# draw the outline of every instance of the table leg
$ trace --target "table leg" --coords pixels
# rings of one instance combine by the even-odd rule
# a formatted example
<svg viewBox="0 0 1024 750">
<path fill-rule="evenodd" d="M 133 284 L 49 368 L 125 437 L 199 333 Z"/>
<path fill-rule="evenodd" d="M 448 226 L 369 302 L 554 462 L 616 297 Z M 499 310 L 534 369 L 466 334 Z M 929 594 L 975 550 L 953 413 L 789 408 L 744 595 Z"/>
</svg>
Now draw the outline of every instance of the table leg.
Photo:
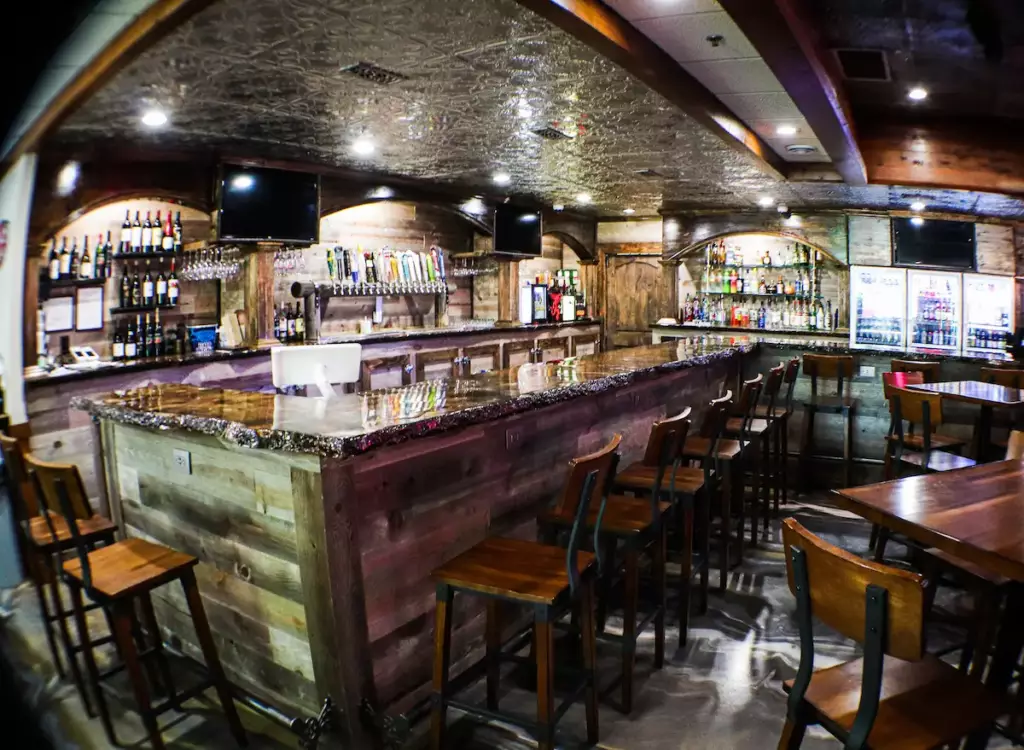
<svg viewBox="0 0 1024 750">
<path fill-rule="evenodd" d="M 1016 583 L 1010 586 L 998 635 L 994 654 L 986 681 L 987 686 L 1001 693 L 1006 693 L 1010 684 L 1024 644 L 1024 628 L 1019 627 L 1024 618 L 1024 584 Z M 984 729 L 971 735 L 964 746 L 965 750 L 982 750 L 987 747 L 992 730 Z"/>
<path fill-rule="evenodd" d="M 975 459 L 979 464 L 987 461 L 990 448 L 990 441 L 992 421 L 992 407 L 983 405 L 981 407 L 975 436 L 974 455 Z"/>
</svg>

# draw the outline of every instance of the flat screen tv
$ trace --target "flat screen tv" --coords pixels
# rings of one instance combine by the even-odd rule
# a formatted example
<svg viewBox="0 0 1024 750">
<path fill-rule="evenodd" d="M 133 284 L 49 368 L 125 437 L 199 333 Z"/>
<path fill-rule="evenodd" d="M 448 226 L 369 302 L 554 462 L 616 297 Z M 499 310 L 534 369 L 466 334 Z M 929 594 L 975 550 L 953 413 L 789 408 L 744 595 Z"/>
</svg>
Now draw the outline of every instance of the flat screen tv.
<svg viewBox="0 0 1024 750">
<path fill-rule="evenodd" d="M 973 270 L 975 266 L 975 227 L 973 223 L 915 218 L 893 218 L 895 264 L 900 266 L 942 268 L 961 270 Z"/>
<path fill-rule="evenodd" d="M 319 177 L 313 174 L 275 169 L 234 165 L 222 165 L 219 189 L 218 234 L 219 240 L 241 242 L 268 241 L 296 244 L 313 244 L 319 240 Z"/>
<path fill-rule="evenodd" d="M 497 207 L 495 211 L 493 241 L 494 253 L 539 256 L 542 251 L 542 224 L 540 211 L 504 204 Z"/>
</svg>

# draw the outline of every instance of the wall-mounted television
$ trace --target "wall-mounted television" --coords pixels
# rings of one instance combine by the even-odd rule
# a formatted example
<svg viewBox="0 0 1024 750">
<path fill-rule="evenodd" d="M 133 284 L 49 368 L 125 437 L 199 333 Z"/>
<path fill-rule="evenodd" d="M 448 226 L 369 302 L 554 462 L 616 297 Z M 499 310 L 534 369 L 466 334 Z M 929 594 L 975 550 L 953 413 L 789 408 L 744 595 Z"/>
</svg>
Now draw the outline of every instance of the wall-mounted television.
<svg viewBox="0 0 1024 750">
<path fill-rule="evenodd" d="M 220 174 L 218 216 L 218 238 L 223 241 L 246 242 L 267 241 L 294 244 L 313 244 L 319 240 L 319 176 L 310 173 L 267 168 L 224 164 Z"/>
<path fill-rule="evenodd" d="M 494 218 L 493 249 L 495 253 L 538 256 L 542 253 L 542 225 L 541 212 L 504 203 L 496 208 Z"/>
<path fill-rule="evenodd" d="M 915 217 L 911 218 L 896 218 L 892 220 L 893 232 L 894 262 L 897 266 L 942 268 L 961 270 L 973 270 L 975 266 L 975 224 L 967 222 L 936 220 Z"/>
</svg>

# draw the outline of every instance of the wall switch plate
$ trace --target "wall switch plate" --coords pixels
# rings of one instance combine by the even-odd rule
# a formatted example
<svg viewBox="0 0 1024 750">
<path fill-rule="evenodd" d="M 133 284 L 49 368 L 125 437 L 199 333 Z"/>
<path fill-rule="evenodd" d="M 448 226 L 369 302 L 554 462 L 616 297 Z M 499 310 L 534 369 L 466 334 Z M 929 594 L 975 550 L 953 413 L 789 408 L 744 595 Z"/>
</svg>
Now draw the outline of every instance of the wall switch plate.
<svg viewBox="0 0 1024 750">
<path fill-rule="evenodd" d="M 173 467 L 176 472 L 190 475 L 192 473 L 191 460 L 191 455 L 189 451 L 178 449 L 174 449 L 173 454 Z"/>
<path fill-rule="evenodd" d="M 506 450 L 510 450 L 521 442 L 521 435 L 519 429 L 506 429 Z"/>
<path fill-rule="evenodd" d="M 859 375 L 862 377 L 874 377 L 877 369 L 873 366 L 865 365 L 861 365 L 859 368 Z"/>
</svg>

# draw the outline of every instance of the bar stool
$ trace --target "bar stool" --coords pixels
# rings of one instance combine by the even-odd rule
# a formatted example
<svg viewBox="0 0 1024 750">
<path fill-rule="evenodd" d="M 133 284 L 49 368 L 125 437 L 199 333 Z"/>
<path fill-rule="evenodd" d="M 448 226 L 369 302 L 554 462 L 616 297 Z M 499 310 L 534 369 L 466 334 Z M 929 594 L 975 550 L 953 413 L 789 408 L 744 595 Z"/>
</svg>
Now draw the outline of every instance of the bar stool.
<svg viewBox="0 0 1024 750">
<path fill-rule="evenodd" d="M 752 459 L 750 465 L 752 470 L 754 491 L 750 543 L 756 545 L 758 541 L 758 477 L 760 483 L 762 506 L 763 534 L 766 538 L 769 530 L 772 496 L 774 496 L 776 510 L 778 506 L 779 483 L 781 474 L 777 461 L 773 462 L 773 442 L 777 444 L 777 422 L 756 416 L 759 402 L 755 401 L 748 414 L 735 415 L 727 421 L 724 434 L 729 437 L 745 438 Z M 785 365 L 781 364 L 769 371 L 768 377 L 763 379 L 762 397 L 769 413 L 774 413 L 776 400 L 784 377 Z"/>
<path fill-rule="evenodd" d="M 844 470 L 844 485 L 849 486 L 851 482 L 853 417 L 859 400 L 845 393 L 845 383 L 854 376 L 854 359 L 852 355 L 832 355 L 804 354 L 803 359 L 804 372 L 811 378 L 811 392 L 809 400 L 804 403 L 804 431 L 800 454 L 801 473 L 804 485 L 808 484 L 810 454 L 813 438 L 815 416 L 819 413 L 828 414 L 841 414 L 844 421 L 844 446 L 843 450 Z M 818 379 L 836 380 L 836 395 L 821 395 L 818 391 Z"/>
<path fill-rule="evenodd" d="M 899 478 L 901 464 L 906 463 L 917 467 L 926 472 L 939 472 L 971 467 L 976 464 L 975 460 L 946 451 L 958 442 L 954 439 L 949 439 L 933 434 L 943 422 L 942 399 L 940 394 L 887 386 L 887 397 L 890 401 L 892 412 L 892 427 L 894 431 L 889 442 L 893 445 L 894 478 Z M 909 434 L 903 425 L 904 419 L 911 424 L 921 424 L 920 435 Z"/>
<path fill-rule="evenodd" d="M 584 520 L 588 532 L 600 531 L 604 547 L 599 558 L 599 575 L 602 582 L 597 626 L 599 639 L 616 643 L 622 647 L 622 670 L 616 683 L 621 683 L 621 710 L 628 715 L 632 710 L 636 643 L 641 634 L 653 621 L 655 633 L 654 669 L 661 669 L 664 661 L 666 594 L 666 534 L 668 517 L 675 505 L 675 493 L 672 489 L 672 468 L 678 464 L 682 445 L 690 426 L 688 409 L 678 416 L 655 423 L 648 442 L 648 451 L 657 451 L 657 475 L 648 499 L 610 494 L 600 508 L 591 506 Z M 622 554 L 623 608 L 623 632 L 621 636 L 606 633 L 603 615 L 610 593 L 612 577 L 619 571 L 614 562 L 619 542 Z M 575 522 L 572 499 L 563 495 L 555 507 L 541 514 L 537 520 L 543 530 L 565 530 Z M 638 624 L 641 554 L 649 557 L 654 580 L 654 605 Z M 615 688 L 613 683 L 601 689 L 602 693 Z M 667 491 L 669 501 L 662 501 L 663 490 Z M 681 588 L 690 584 L 685 580 L 681 580 Z"/>
<path fill-rule="evenodd" d="M 595 668 L 594 585 L 597 569 L 595 554 L 580 550 L 586 532 L 585 523 L 594 501 L 601 499 L 622 436 L 616 435 L 601 451 L 572 460 L 562 497 L 574 519 L 567 549 L 519 539 L 488 538 L 433 571 L 436 590 L 431 748 L 442 750 L 446 726 L 446 713 L 449 705 L 469 714 L 522 725 L 537 737 L 540 750 L 553 750 L 555 724 L 582 692 L 585 698 L 588 744 L 598 742 L 597 682 Z M 504 601 L 531 607 L 537 675 L 537 722 L 524 723 L 508 715 L 498 713 L 498 688 L 500 660 L 507 657 L 502 652 L 499 604 Z M 487 673 L 487 709 L 451 698 L 462 685 L 450 683 L 452 608 L 455 593 L 487 597 L 486 653 Z M 554 698 L 553 624 L 569 611 L 577 615 L 581 633 L 583 678 L 569 699 L 556 712 Z"/>
<path fill-rule="evenodd" d="M 80 642 L 91 687 L 107 737 L 112 744 L 119 745 L 101 686 L 102 681 L 123 669 L 127 670 L 141 716 L 153 750 L 163 750 L 164 746 L 156 720 L 158 715 L 214 687 L 237 743 L 244 747 L 247 743 L 209 628 L 193 569 L 198 562 L 195 557 L 137 538 L 128 539 L 92 551 L 79 533 L 75 506 L 85 499 L 84 489 L 76 465 L 48 463 L 25 455 L 25 464 L 32 479 L 37 498 L 42 499 L 48 511 L 43 516 L 53 538 L 59 540 L 59 531 L 53 517 L 63 517 L 76 555 L 61 566 L 61 577 L 69 589 Z M 184 691 L 175 692 L 150 596 L 151 590 L 174 581 L 181 581 L 206 664 L 208 679 Z M 83 594 L 102 607 L 112 621 L 114 641 L 123 664 L 101 673 L 98 668 L 93 649 L 99 643 L 91 639 L 85 615 Z M 167 701 L 153 707 L 142 668 L 143 660 L 151 657 L 156 661 L 157 670 L 153 670 L 149 661 L 145 662 L 152 682 L 167 694 Z M 135 614 L 136 603 L 140 606 L 152 644 L 149 648 L 144 648 Z"/>
<path fill-rule="evenodd" d="M 794 410 L 794 393 L 800 367 L 800 360 L 795 358 L 786 363 L 779 363 L 785 366 L 783 382 L 786 386 L 786 393 L 781 408 L 777 398 L 774 405 L 759 405 L 755 411 L 755 416 L 776 423 L 776 465 L 779 471 L 780 496 L 776 496 L 774 507 L 776 513 L 778 513 L 780 499 L 783 504 L 788 502 L 788 471 L 789 455 L 788 440 L 789 422 Z"/>
<path fill-rule="evenodd" d="M 922 374 L 924 383 L 937 383 L 940 375 L 941 366 L 941 362 L 937 361 L 913 360 L 906 360 L 892 359 L 890 365 L 891 372 L 896 373 L 918 373 Z"/>
<path fill-rule="evenodd" d="M 0 451 L 3 457 L 15 522 L 15 530 L 25 551 L 29 577 L 34 588 L 43 619 L 46 638 L 57 673 L 62 680 L 66 675 L 54 635 L 54 625 L 59 635 L 67 666 L 88 715 L 96 716 L 86 688 L 77 659 L 81 647 L 71 639 L 68 622 L 73 613 L 65 610 L 59 587 L 58 556 L 75 547 L 67 523 L 61 516 L 44 518 L 46 510 L 40 508 L 25 465 L 25 457 L 17 440 L 0 433 Z M 89 548 L 113 543 L 117 528 L 113 522 L 94 513 L 83 491 L 73 505 L 78 535 Z M 44 586 L 49 588 L 49 603 Z M 54 531 L 49 530 L 52 522 Z"/>
<path fill-rule="evenodd" d="M 819 724 L 851 750 L 956 747 L 962 738 L 986 726 L 1009 709 L 1007 698 L 924 651 L 925 580 L 919 575 L 864 560 L 820 540 L 791 518 L 784 521 L 783 531 L 789 586 L 796 599 L 801 652 L 797 676 L 783 684 L 789 694 L 786 723 L 777 747 L 781 750 L 799 749 L 808 725 Z M 813 617 L 864 646 L 862 658 L 814 671 Z"/>
</svg>

